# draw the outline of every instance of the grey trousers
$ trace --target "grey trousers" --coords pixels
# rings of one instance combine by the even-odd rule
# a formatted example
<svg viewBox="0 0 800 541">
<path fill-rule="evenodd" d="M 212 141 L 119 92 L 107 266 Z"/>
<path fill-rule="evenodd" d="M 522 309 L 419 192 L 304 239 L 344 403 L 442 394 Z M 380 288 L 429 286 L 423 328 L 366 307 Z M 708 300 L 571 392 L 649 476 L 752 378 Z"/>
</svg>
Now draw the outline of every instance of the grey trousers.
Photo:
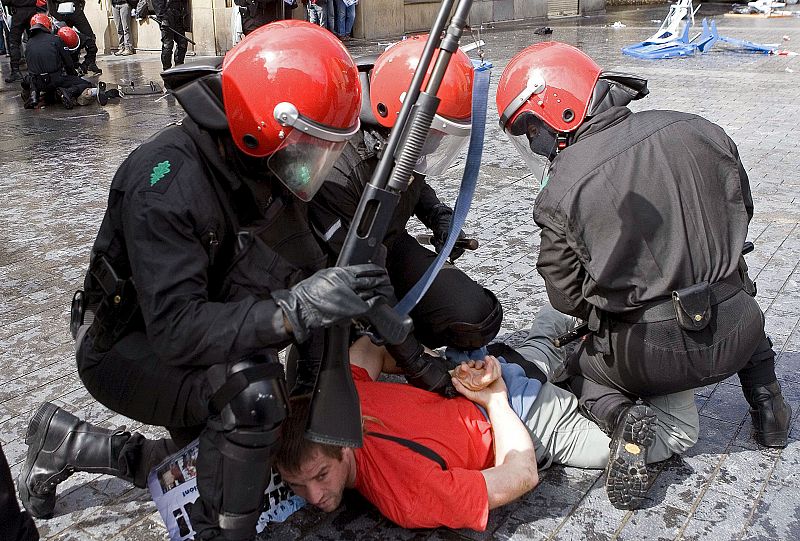
<svg viewBox="0 0 800 541">
<path fill-rule="evenodd" d="M 132 49 L 131 26 L 131 6 L 126 2 L 125 4 L 116 5 L 112 5 L 112 9 L 114 20 L 116 25 L 119 38 L 119 45 L 120 49 Z"/>
<path fill-rule="evenodd" d="M 608 460 L 610 439 L 600 428 L 580 413 L 578 399 L 574 394 L 549 382 L 544 383 L 531 408 L 522 420 L 528 428 L 534 441 L 537 459 L 541 469 L 553 463 L 585 468 L 604 468 Z M 643 400 L 657 415 L 656 438 L 648 453 L 648 463 L 664 461 L 673 454 L 685 452 L 696 443 L 699 430 L 699 418 L 692 390 L 662 396 L 648 397 Z M 540 310 L 523 344 L 515 349 L 526 359 L 534 363 L 550 378 L 564 366 L 566 358 L 565 348 L 555 348 L 550 340 L 576 326 L 576 320 L 546 305 Z"/>
</svg>

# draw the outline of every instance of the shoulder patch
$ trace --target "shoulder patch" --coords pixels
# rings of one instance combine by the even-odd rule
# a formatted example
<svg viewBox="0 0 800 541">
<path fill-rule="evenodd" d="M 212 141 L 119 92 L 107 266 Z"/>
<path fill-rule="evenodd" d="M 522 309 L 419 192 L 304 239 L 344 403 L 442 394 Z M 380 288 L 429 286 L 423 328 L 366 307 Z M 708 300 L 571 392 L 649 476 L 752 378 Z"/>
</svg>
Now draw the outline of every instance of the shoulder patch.
<svg viewBox="0 0 800 541">
<path fill-rule="evenodd" d="M 151 187 L 155 185 L 171 171 L 171 164 L 169 160 L 165 160 L 155 165 L 150 175 L 150 185 Z"/>
</svg>

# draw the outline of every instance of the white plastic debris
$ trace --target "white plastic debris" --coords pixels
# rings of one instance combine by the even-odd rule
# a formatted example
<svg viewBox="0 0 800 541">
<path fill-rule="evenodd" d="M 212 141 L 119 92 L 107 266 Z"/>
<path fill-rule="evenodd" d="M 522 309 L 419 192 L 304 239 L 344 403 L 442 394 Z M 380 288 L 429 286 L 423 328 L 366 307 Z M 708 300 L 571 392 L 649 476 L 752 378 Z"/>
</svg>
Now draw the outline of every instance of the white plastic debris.
<svg viewBox="0 0 800 541">
<path fill-rule="evenodd" d="M 788 73 L 794 73 L 794 70 L 788 67 L 784 70 Z"/>
<path fill-rule="evenodd" d="M 610 26 L 613 28 L 624 28 L 627 26 L 620 21 L 616 21 Z"/>
</svg>

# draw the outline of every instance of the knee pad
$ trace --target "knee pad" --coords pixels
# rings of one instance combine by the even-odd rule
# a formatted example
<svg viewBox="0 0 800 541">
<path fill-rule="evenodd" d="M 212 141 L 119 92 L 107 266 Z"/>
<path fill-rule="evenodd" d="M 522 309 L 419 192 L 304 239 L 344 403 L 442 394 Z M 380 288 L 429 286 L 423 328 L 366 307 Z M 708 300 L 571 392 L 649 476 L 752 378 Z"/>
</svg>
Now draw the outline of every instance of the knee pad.
<svg viewBox="0 0 800 541">
<path fill-rule="evenodd" d="M 265 490 L 269 484 L 271 459 L 280 435 L 280 426 L 288 413 L 288 399 L 281 365 L 274 354 L 269 356 L 256 356 L 225 365 L 215 365 L 208 370 L 207 377 L 213 393 L 209 401 L 211 417 L 200 439 L 200 454 L 198 458 L 198 485 L 202 502 L 199 508 L 200 529 L 218 527 L 223 537 L 230 540 L 251 539 L 255 533 L 255 526 L 261 511 Z"/>
<path fill-rule="evenodd" d="M 254 356 L 224 365 L 213 365 L 206 374 L 213 394 L 208 401 L 211 414 L 219 417 L 217 430 L 226 434 L 228 438 L 243 445 L 256 447 L 261 445 L 257 434 L 269 432 L 279 426 L 288 414 L 288 396 L 284 379 L 283 369 L 275 354 Z"/>
<path fill-rule="evenodd" d="M 446 327 L 443 333 L 446 343 L 449 346 L 467 350 L 477 349 L 486 345 L 494 339 L 498 333 L 502 324 L 503 314 L 502 306 L 494 294 L 489 290 L 484 288 L 485 295 L 489 298 L 492 303 L 492 308 L 488 315 L 480 323 L 453 322 Z"/>
</svg>

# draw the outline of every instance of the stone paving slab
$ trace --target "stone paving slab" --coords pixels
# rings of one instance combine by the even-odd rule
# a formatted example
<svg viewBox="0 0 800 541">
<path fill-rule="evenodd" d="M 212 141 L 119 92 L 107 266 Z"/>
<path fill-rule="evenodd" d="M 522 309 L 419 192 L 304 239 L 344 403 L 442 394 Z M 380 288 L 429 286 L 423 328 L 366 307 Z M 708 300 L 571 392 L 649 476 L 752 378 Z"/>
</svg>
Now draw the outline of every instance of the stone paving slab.
<svg viewBox="0 0 800 541">
<path fill-rule="evenodd" d="M 77 376 L 67 324 L 69 299 L 81 282 L 92 243 L 104 211 L 110 178 L 125 155 L 159 129 L 183 116 L 173 98 L 135 97 L 105 108 L 21 110 L 15 89 L 0 86 L 0 361 L 0 441 L 16 476 L 25 454 L 24 433 L 29 417 L 42 400 L 50 400 L 106 427 L 125 424 L 150 436 L 162 435 L 162 428 L 143 426 L 108 410 L 89 397 Z M 612 509 L 604 494 L 602 472 L 556 467 L 541 473 L 541 485 L 518 501 L 491 513 L 486 532 L 459 530 L 405 530 L 390 523 L 358 495 L 350 495 L 335 514 L 304 509 L 282 524 L 271 526 L 263 536 L 277 539 L 506 540 L 800 540 L 800 428 L 795 421 L 789 447 L 781 451 L 762 449 L 750 438 L 751 424 L 737 378 L 695 391 L 701 420 L 700 442 L 688 453 L 652 467 L 654 478 L 645 508 L 631 513 Z M 757 248 L 747 259 L 759 288 L 759 301 L 777 352 L 777 371 L 797 420 L 800 408 L 800 154 L 798 150 L 800 60 L 796 57 L 741 54 L 717 46 L 707 55 L 664 61 L 645 61 L 622 56 L 619 48 L 652 35 L 667 12 L 666 5 L 610 8 L 605 15 L 548 20 L 553 39 L 580 46 L 607 69 L 636 73 L 649 78 L 651 94 L 632 109 L 667 108 L 698 113 L 721 125 L 735 139 L 750 176 L 756 210 L 749 237 Z M 480 249 L 461 258 L 458 265 L 497 294 L 506 313 L 501 334 L 509 343 L 517 343 L 547 296 L 535 267 L 539 238 L 531 217 L 538 186 L 497 127 L 493 96 L 501 70 L 522 45 L 543 40 L 532 33 L 543 21 L 484 25 L 482 36 L 495 69 L 491 85 L 486 147 L 478 190 L 466 230 L 481 241 Z M 82 473 L 61 484 L 55 519 L 37 522 L 44 540 L 163 540 L 167 534 L 146 492 L 109 477 Z M 721 16 L 730 6 L 704 3 L 697 17 L 716 17 L 721 35 L 769 43 L 800 52 L 799 19 L 732 19 Z M 100 62 L 106 80 L 160 80 L 157 55 L 138 54 L 127 58 L 104 57 Z M 444 178 L 431 180 L 444 200 L 454 201 L 462 165 L 457 164 Z M 379 53 L 377 43 L 353 42 L 353 54 Z M 619 20 L 625 28 L 610 27 Z"/>
</svg>

